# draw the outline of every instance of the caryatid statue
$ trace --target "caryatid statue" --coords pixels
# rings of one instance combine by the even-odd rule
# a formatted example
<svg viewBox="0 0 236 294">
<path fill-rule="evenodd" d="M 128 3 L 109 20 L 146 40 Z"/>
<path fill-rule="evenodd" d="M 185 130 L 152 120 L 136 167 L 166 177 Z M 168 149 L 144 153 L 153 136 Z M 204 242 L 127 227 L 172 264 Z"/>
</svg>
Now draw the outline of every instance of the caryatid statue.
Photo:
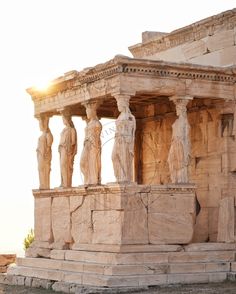
<svg viewBox="0 0 236 294">
<path fill-rule="evenodd" d="M 50 189 L 50 177 L 51 165 L 52 153 L 51 148 L 53 141 L 53 137 L 49 128 L 49 116 L 45 115 L 41 115 L 38 117 L 40 129 L 42 133 L 38 140 L 37 151 L 38 168 L 39 178 L 39 189 Z"/>
<path fill-rule="evenodd" d="M 86 108 L 87 120 L 87 124 L 85 130 L 85 135 L 83 151 L 82 151 L 80 163 L 81 172 L 83 173 L 84 177 L 84 185 L 94 185 L 101 184 L 101 140 L 100 135 L 101 137 L 102 126 L 97 116 L 97 112 L 96 111 L 98 106 L 97 102 L 88 102 L 83 104 Z"/>
<path fill-rule="evenodd" d="M 171 145 L 167 161 L 168 161 L 171 180 L 172 183 L 188 183 L 188 168 L 190 157 L 190 148 L 191 150 L 190 143 L 189 132 L 190 128 L 189 123 L 187 117 L 187 111 L 186 106 L 190 99 L 173 99 L 176 106 L 176 112 L 178 117 L 172 126 L 172 136 Z"/>
<path fill-rule="evenodd" d="M 64 188 L 68 188 L 72 186 L 72 180 L 73 168 L 74 158 L 77 152 L 77 135 L 76 130 L 73 123 L 70 112 L 68 110 L 64 110 L 60 113 L 62 113 L 62 117 L 65 127 L 61 133 L 60 141 L 58 150 L 60 155 L 60 159 L 61 179 L 61 187 Z"/>
<path fill-rule="evenodd" d="M 116 121 L 116 130 L 114 144 L 112 154 L 112 159 L 114 172 L 117 182 L 133 182 L 133 172 L 134 146 L 135 138 L 136 122 L 135 118 L 132 114 L 129 107 L 129 101 L 130 97 L 121 95 L 117 97 L 117 104 L 120 114 Z"/>
</svg>

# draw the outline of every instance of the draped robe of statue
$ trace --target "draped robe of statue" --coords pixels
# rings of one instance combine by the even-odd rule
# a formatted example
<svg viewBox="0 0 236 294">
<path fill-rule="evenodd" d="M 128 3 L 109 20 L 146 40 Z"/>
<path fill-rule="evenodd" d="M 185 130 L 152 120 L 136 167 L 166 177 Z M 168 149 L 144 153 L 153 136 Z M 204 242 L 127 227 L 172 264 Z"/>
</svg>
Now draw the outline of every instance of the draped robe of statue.
<svg viewBox="0 0 236 294">
<path fill-rule="evenodd" d="M 189 133 L 190 127 L 186 115 L 179 114 L 181 115 L 176 120 L 172 126 L 172 137 L 170 151 L 169 149 L 168 161 L 170 173 L 172 183 L 188 183 L 188 169 L 190 154 L 190 150 Z"/>
<path fill-rule="evenodd" d="M 96 185 L 101 183 L 101 141 L 100 136 L 101 134 L 102 126 L 98 119 L 96 118 L 97 119 L 92 119 L 88 122 L 86 127 L 85 130 L 85 135 L 83 151 L 82 151 L 80 163 L 81 172 L 83 173 L 84 177 L 84 184 L 87 185 L 92 184 Z"/>
<path fill-rule="evenodd" d="M 130 111 L 121 112 L 121 113 L 116 121 L 116 129 L 115 138 L 112 155 L 112 159 L 114 172 L 117 182 L 129 182 L 133 181 L 133 169 L 134 147 L 135 134 L 136 124 L 135 118 Z"/>
<path fill-rule="evenodd" d="M 72 183 L 73 166 L 74 160 L 74 156 L 76 155 L 77 151 L 77 136 L 75 128 L 74 129 L 73 123 L 71 123 L 72 125 L 66 125 L 61 134 L 59 146 L 60 159 L 61 177 L 61 187 L 71 187 Z"/>
<path fill-rule="evenodd" d="M 51 165 L 52 153 L 51 148 L 53 141 L 53 137 L 50 130 L 46 128 L 42 133 L 38 140 L 37 151 L 38 168 L 39 176 L 40 189 L 50 189 L 50 177 Z"/>
</svg>

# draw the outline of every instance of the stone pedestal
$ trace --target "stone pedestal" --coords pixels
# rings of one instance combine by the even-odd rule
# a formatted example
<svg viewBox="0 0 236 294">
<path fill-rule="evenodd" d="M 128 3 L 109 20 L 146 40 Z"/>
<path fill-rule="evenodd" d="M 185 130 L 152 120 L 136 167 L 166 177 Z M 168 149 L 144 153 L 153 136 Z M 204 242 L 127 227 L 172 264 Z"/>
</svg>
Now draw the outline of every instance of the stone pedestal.
<svg viewBox="0 0 236 294">
<path fill-rule="evenodd" d="M 17 278 L 22 277 L 33 279 L 51 280 L 57 283 L 73 283 L 77 285 L 86 285 L 110 287 L 159 285 L 167 283 L 167 268 L 169 267 L 170 251 L 175 259 L 175 254 L 183 251 L 183 247 L 177 244 L 189 244 L 192 240 L 196 214 L 195 185 L 138 185 L 134 184 L 126 185 L 108 184 L 110 185 L 73 188 L 69 189 L 39 190 L 34 190 L 35 204 L 35 240 L 26 253 L 27 257 L 18 259 L 17 266 L 8 270 L 8 276 Z"/>
<path fill-rule="evenodd" d="M 195 188 L 193 185 L 177 185 L 153 186 L 130 184 L 132 185 L 124 185 L 110 184 L 105 186 L 83 187 L 71 189 L 38 190 L 34 190 L 35 204 L 35 238 L 36 242 L 46 242 L 50 243 L 51 248 L 58 248 L 58 244 L 65 248 L 75 248 L 81 244 L 100 244 L 112 245 L 127 244 L 131 245 L 138 244 L 186 244 L 190 243 L 192 239 L 196 213 Z M 30 249 L 28 253 L 30 256 Z"/>
</svg>

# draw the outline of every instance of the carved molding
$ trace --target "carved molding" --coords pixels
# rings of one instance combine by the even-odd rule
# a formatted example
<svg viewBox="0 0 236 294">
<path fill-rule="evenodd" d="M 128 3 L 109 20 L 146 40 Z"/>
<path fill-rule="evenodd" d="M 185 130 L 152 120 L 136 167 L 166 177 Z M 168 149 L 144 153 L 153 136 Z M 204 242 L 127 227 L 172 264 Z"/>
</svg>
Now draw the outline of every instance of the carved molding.
<svg viewBox="0 0 236 294">
<path fill-rule="evenodd" d="M 186 95 L 202 98 L 236 99 L 235 85 L 236 81 L 236 72 L 233 67 L 225 68 L 212 67 L 186 64 L 178 64 L 160 61 L 142 60 L 119 56 L 106 63 L 95 67 L 86 71 L 86 73 L 82 72 L 72 75 L 70 80 L 57 79 L 52 86 L 46 93 L 33 88 L 27 90 L 32 96 L 35 108 L 35 114 L 47 112 L 58 113 L 58 109 L 66 107 L 73 107 L 73 105 L 96 99 L 100 100 L 107 99 L 122 94 L 134 97 L 136 93 L 141 91 L 153 93 L 157 96 L 159 91 L 161 95 L 167 96 L 174 95 Z M 120 69 L 113 71 L 112 69 Z"/>
<path fill-rule="evenodd" d="M 205 37 L 213 35 L 223 29 L 228 30 L 233 29 L 236 25 L 236 9 L 226 11 L 208 18 L 202 20 L 180 29 L 174 31 L 164 36 L 158 37 L 147 42 L 139 44 L 134 45 L 129 47 L 130 52 L 137 58 L 144 58 L 147 56 L 153 55 L 157 53 L 177 46 L 183 44 L 194 41 L 199 40 Z"/>
<path fill-rule="evenodd" d="M 85 73 L 81 72 L 76 75 L 73 75 L 71 80 L 56 79 L 52 84 L 47 91 L 40 91 L 35 88 L 30 88 L 26 91 L 33 97 L 31 98 L 35 101 L 48 98 L 52 103 L 58 93 L 68 99 L 69 96 L 73 96 L 76 90 L 81 89 L 89 93 L 89 86 L 96 81 L 109 78 L 117 75 L 124 74 L 134 76 L 139 76 L 163 78 L 171 78 L 187 80 L 201 80 L 226 83 L 235 83 L 236 79 L 235 70 L 232 68 L 225 68 L 225 69 L 217 67 L 171 63 L 171 62 L 156 61 L 141 59 L 135 59 L 127 57 L 115 57 L 115 58 L 101 65 L 96 66 Z M 69 95 L 63 93 L 63 90 L 71 94 Z M 102 88 L 106 87 L 105 83 Z"/>
<path fill-rule="evenodd" d="M 107 193 L 124 193 L 133 192 L 135 193 L 152 192 L 156 194 L 159 193 L 163 194 L 164 193 L 176 192 L 177 193 L 179 192 L 188 194 L 196 190 L 196 184 L 178 184 L 156 185 L 138 185 L 132 183 L 128 185 L 115 183 L 113 184 L 109 184 L 98 186 L 88 186 L 90 187 L 80 186 L 76 188 L 59 189 L 61 188 L 46 190 L 33 189 L 33 194 L 35 198 L 56 197 L 83 196 L 100 194 Z"/>
</svg>

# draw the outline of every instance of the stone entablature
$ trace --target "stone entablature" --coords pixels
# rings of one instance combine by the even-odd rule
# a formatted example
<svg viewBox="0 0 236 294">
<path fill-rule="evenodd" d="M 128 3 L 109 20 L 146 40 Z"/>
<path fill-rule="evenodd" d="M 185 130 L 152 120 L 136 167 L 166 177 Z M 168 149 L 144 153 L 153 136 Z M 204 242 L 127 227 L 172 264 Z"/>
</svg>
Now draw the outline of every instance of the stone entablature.
<svg viewBox="0 0 236 294">
<path fill-rule="evenodd" d="M 189 43 L 200 40 L 208 36 L 211 36 L 223 30 L 231 30 L 235 28 L 236 24 L 236 9 L 233 9 L 208 18 L 202 20 L 180 29 L 175 30 L 170 33 L 163 36 L 158 36 L 157 38 L 149 40 L 148 39 L 144 42 L 140 44 L 134 45 L 129 47 L 129 49 L 135 58 L 143 58 L 154 55 L 158 53 L 183 44 Z"/>
<path fill-rule="evenodd" d="M 120 94 L 126 94 L 132 97 L 139 98 L 142 93 L 148 93 L 150 98 L 160 96 L 187 95 L 199 98 L 216 98 L 232 100 L 236 99 L 236 89 L 235 85 L 236 79 L 236 71 L 234 67 L 230 68 L 225 68 L 183 64 L 172 63 L 168 62 L 134 59 L 126 57 L 118 56 L 108 62 L 82 72 L 73 72 L 53 81 L 51 85 L 46 91 L 41 91 L 36 88 L 29 88 L 27 91 L 32 97 L 35 107 L 35 116 L 46 112 L 49 114 L 58 114 L 61 108 L 71 106 L 77 106 L 73 111 L 73 115 L 85 116 L 85 110 L 80 104 L 91 99 L 97 99 L 104 103 L 113 97 Z M 101 112 L 99 116 L 103 116 Z"/>
</svg>

